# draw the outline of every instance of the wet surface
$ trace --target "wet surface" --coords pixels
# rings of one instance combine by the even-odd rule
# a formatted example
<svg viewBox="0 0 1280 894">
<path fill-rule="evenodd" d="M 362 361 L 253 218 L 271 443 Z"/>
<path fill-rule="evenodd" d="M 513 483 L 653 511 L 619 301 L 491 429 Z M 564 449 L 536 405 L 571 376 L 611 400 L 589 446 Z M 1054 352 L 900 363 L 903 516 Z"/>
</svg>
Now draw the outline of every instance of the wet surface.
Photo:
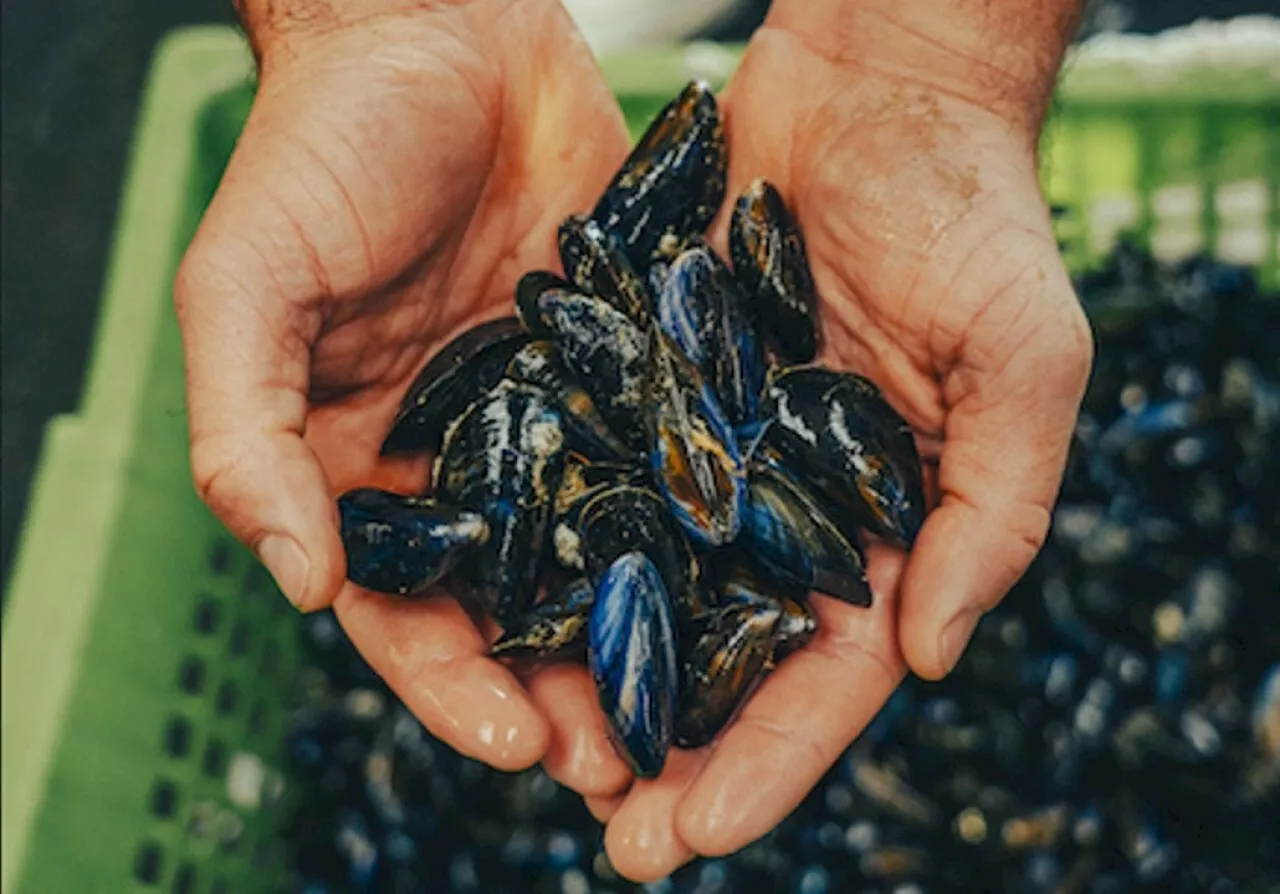
<svg viewBox="0 0 1280 894">
<path fill-rule="evenodd" d="M 122 176 L 135 121 L 139 95 L 156 41 L 169 30 L 185 24 L 233 22 L 230 0 L 46 0 L 40 3 L 4 0 L 0 50 L 0 100 L 3 106 L 3 173 L 0 183 L 3 210 L 0 225 L 0 443 L 0 577 L 7 582 L 10 559 L 26 505 L 30 480 L 40 452 L 44 428 L 51 417 L 74 410 L 78 403 L 101 294 L 104 263 L 111 244 Z M 1104 2 L 1095 14 L 1096 25 L 1149 32 L 1204 16 L 1224 17 L 1273 9 L 1273 0 L 1217 0 L 1213 2 L 1145 0 L 1133 3 Z M 754 0 L 707 36 L 741 40 L 759 22 L 768 3 Z"/>
</svg>

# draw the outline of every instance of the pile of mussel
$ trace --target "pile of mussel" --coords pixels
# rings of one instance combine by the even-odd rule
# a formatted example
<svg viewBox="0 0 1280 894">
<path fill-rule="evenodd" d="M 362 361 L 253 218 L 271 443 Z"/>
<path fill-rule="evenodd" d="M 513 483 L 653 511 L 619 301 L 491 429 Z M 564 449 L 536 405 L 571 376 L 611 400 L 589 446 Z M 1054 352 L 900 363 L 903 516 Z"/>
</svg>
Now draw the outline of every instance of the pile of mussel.
<svg viewBox="0 0 1280 894">
<path fill-rule="evenodd" d="M 489 321 L 459 335 L 435 355 L 410 386 L 382 452 L 435 454 L 430 496 L 359 488 L 338 498 L 350 580 L 370 590 L 412 598 L 442 584 L 502 628 L 491 654 L 515 660 L 586 656 L 615 746 L 638 776 L 658 775 L 671 746 L 698 747 L 715 739 L 771 668 L 814 636 L 817 619 L 805 601 L 812 590 L 864 608 L 872 603 L 860 538 L 863 531 L 909 547 L 925 517 L 920 462 L 910 429 L 869 379 L 813 364 L 820 342 L 817 299 L 801 233 L 776 188 L 757 179 L 735 200 L 730 223 L 731 268 L 703 238 L 724 199 L 727 152 L 717 104 L 708 85 L 694 81 L 660 111 L 590 213 L 571 215 L 558 229 L 563 276 L 542 269 L 524 274 L 515 290 L 516 316 Z"/>
<path fill-rule="evenodd" d="M 328 612 L 301 618 L 311 662 L 302 675 L 303 704 L 290 720 L 287 740 L 296 811 L 286 828 L 292 890 L 314 894 L 414 894 L 424 890 L 471 894 L 961 894 L 987 890 L 1004 894 L 1272 894 L 1280 877 L 1280 418 L 1280 295 L 1261 292 L 1254 272 L 1201 255 L 1167 265 L 1123 243 L 1101 267 L 1076 280 L 1098 342 L 1097 360 L 1049 539 L 1023 580 L 981 624 L 955 672 L 938 684 L 909 679 L 796 810 L 765 837 L 730 857 L 695 861 L 660 882 L 637 887 L 617 877 L 603 851 L 602 831 L 576 797 L 536 768 L 514 775 L 490 770 L 434 740 L 360 657 Z"/>
</svg>

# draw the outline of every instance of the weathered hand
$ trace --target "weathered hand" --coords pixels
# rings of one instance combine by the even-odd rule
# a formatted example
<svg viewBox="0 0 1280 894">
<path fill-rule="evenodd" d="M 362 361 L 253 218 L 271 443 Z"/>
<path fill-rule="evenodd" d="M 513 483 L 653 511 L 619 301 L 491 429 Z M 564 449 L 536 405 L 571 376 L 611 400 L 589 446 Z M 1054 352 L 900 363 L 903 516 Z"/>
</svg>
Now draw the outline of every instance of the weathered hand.
<svg viewBox="0 0 1280 894">
<path fill-rule="evenodd" d="M 870 579 L 878 601 L 867 611 L 815 595 L 822 630 L 812 643 L 780 665 L 713 749 L 674 754 L 661 778 L 637 784 L 623 797 L 591 802 L 598 816 L 608 818 L 607 849 L 620 872 L 640 880 L 661 877 L 695 854 L 724 855 L 763 835 L 792 810 L 883 705 L 909 668 L 925 678 L 940 678 L 955 664 L 981 613 L 992 608 L 1023 573 L 1044 539 L 1091 361 L 1091 335 L 1061 262 L 1037 180 L 1035 149 L 1047 87 L 1031 87 L 980 58 L 948 60 L 960 77 L 928 68 L 928 43 L 908 25 L 871 12 L 859 17 L 867 39 L 850 37 L 851 28 L 818 31 L 810 6 L 776 4 L 768 24 L 756 34 L 722 99 L 730 140 L 729 205 L 750 179 L 763 176 L 776 184 L 799 219 L 821 297 L 825 346 L 818 361 L 869 375 L 915 428 L 937 501 L 910 556 L 881 545 L 870 550 Z"/>
<path fill-rule="evenodd" d="M 427 4 L 373 0 L 249 3 L 242 10 L 260 51 L 261 85 L 242 139 L 177 277 L 176 301 L 186 347 L 193 474 L 199 491 L 229 528 L 260 555 L 290 599 L 305 611 L 332 604 L 356 646 L 433 733 L 462 752 L 509 770 L 541 760 L 562 780 L 585 793 L 615 791 L 627 782 L 626 768 L 608 748 L 586 668 L 558 668 L 531 680 L 528 693 L 511 673 L 483 656 L 487 645 L 456 601 L 444 596 L 406 604 L 347 585 L 335 495 L 360 484 L 409 491 L 426 483 L 427 461 L 380 460 L 378 448 L 410 379 L 442 343 L 480 320 L 512 314 L 513 284 L 526 269 L 558 266 L 554 233 L 563 216 L 592 204 L 629 149 L 622 116 L 585 45 L 557 0 L 496 0 Z"/>
</svg>

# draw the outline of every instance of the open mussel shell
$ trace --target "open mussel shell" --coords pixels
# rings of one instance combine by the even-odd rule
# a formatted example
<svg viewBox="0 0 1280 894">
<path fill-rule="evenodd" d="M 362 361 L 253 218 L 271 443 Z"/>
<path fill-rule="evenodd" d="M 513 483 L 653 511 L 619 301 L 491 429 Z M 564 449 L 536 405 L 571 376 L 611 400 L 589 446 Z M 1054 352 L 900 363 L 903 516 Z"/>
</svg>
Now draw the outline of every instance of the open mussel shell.
<svg viewBox="0 0 1280 894">
<path fill-rule="evenodd" d="M 771 372 L 760 412 L 769 421 L 763 432 L 762 443 L 777 450 L 786 465 L 814 494 L 822 494 L 824 502 L 835 501 L 847 508 L 865 528 L 899 545 L 912 546 L 925 518 L 921 462 L 908 426 L 884 400 L 877 388 L 862 376 L 814 367 L 795 367 Z"/>
<path fill-rule="evenodd" d="M 817 296 L 802 236 L 777 189 L 768 181 L 757 179 L 747 186 L 735 203 L 730 222 L 730 256 L 736 273 L 752 302 L 757 325 L 772 348 L 786 363 L 808 363 L 816 356 L 820 336 Z"/>
<path fill-rule="evenodd" d="M 603 229 L 598 222 L 584 215 L 571 215 L 562 223 L 558 233 L 559 252 L 566 275 L 584 292 L 605 300 L 639 325 L 646 325 L 653 312 L 653 299 L 645 281 L 635 270 L 617 237 Z"/>
<path fill-rule="evenodd" d="M 584 294 L 551 274 L 537 272 L 524 276 L 517 288 L 520 318 L 525 327 L 538 338 L 552 340 L 559 350 L 561 361 L 588 394 L 613 433 L 632 451 L 644 451 L 648 441 L 644 420 L 644 405 L 649 377 L 649 346 L 647 333 L 624 314 L 602 299 Z"/>
<path fill-rule="evenodd" d="M 656 566 L 644 553 L 633 551 L 617 557 L 600 577 L 588 625 L 588 661 L 613 745 L 638 777 L 653 778 L 662 771 L 671 742 L 679 683 L 677 663 L 675 625 L 664 581 Z"/>
<path fill-rule="evenodd" d="M 548 532 L 552 503 L 563 465 L 565 436 L 562 416 L 546 393 L 533 386 L 504 380 L 471 408 L 448 430 L 432 476 L 442 498 L 482 513 L 492 532 L 481 559 L 468 564 L 477 577 L 476 586 L 489 593 L 493 616 L 503 628 L 519 619 L 534 601 L 541 559 Z"/>
<path fill-rule="evenodd" d="M 469 406 L 495 385 L 503 376 L 510 359 L 530 338 L 516 317 L 506 317 L 483 323 L 462 333 L 440 350 L 419 373 L 403 398 L 400 408 L 381 449 L 382 454 L 419 451 L 432 452 L 438 448 L 444 429 Z"/>
<path fill-rule="evenodd" d="M 548 340 L 538 340 L 525 345 L 512 358 L 506 373 L 513 381 L 529 383 L 541 388 L 555 400 L 563 414 L 570 448 L 590 458 L 607 461 L 619 461 L 634 454 L 611 430 L 588 393 L 562 363 L 555 343 Z"/>
<path fill-rule="evenodd" d="M 660 327 L 710 382 L 731 424 L 740 425 L 756 417 L 766 369 L 763 347 L 748 312 L 745 300 L 732 273 L 720 258 L 706 245 L 696 244 L 683 251 L 669 264 L 654 264 L 664 272 L 657 303 L 657 316 Z"/>
<path fill-rule="evenodd" d="M 705 82 L 693 81 L 656 116 L 603 194 L 590 216 L 607 232 L 617 236 L 633 265 L 643 275 L 665 241 L 702 234 L 715 216 L 724 198 L 727 155 L 722 123 L 712 88 Z"/>
<path fill-rule="evenodd" d="M 746 469 L 738 448 L 737 438 L 712 391 L 695 366 L 657 326 L 652 331 L 650 354 L 653 362 L 649 407 L 653 441 L 652 464 L 654 474 L 672 514 L 695 544 L 712 549 L 729 543 L 739 534 L 747 501 Z"/>
<path fill-rule="evenodd" d="M 490 648 L 490 655 L 496 657 L 530 658 L 539 659 L 573 653 L 586 645 L 588 623 L 596 592 L 585 576 L 568 580 L 512 624 Z"/>
<path fill-rule="evenodd" d="M 448 573 L 462 555 L 487 543 L 491 530 L 480 514 L 427 497 L 407 496 L 371 488 L 361 488 L 346 492 L 338 498 L 341 534 L 346 554 L 348 579 L 359 586 L 381 593 L 409 596 L 421 593 Z"/>
<path fill-rule="evenodd" d="M 793 476 L 759 458 L 749 461 L 749 497 L 738 545 L 773 575 L 806 591 L 815 590 L 856 606 L 866 607 L 872 604 L 872 594 L 866 577 L 865 558 L 851 531 L 846 532 L 825 512 L 818 499 Z"/>
</svg>

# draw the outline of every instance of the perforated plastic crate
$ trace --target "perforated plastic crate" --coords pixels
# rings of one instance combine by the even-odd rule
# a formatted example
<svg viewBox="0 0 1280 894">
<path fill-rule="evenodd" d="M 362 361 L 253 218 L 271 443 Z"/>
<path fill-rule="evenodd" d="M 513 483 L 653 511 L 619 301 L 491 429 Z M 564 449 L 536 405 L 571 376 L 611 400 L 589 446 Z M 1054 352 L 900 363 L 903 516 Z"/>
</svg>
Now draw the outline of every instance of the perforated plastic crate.
<svg viewBox="0 0 1280 894">
<path fill-rule="evenodd" d="M 223 28 L 196 28 L 174 34 L 160 47 L 149 80 L 123 198 L 88 384 L 80 411 L 50 424 L 9 589 L 2 647 L 2 894 L 125 894 L 146 891 L 243 894 L 281 891 L 282 852 L 272 837 L 267 807 L 281 792 L 281 733 L 296 665 L 297 618 L 244 549 L 231 540 L 195 496 L 188 469 L 181 344 L 170 297 L 177 263 L 216 184 L 249 107 L 251 60 L 238 34 Z M 1259 265 L 1271 286 L 1280 274 L 1280 37 L 1274 29 L 1254 41 L 1226 31 L 1213 49 L 1105 49 L 1070 66 L 1046 137 L 1045 182 L 1051 200 L 1072 207 L 1063 225 L 1072 265 L 1084 264 L 1105 250 L 1120 229 L 1133 228 L 1165 255 L 1209 245 L 1228 258 Z M 695 46 L 609 60 L 605 67 L 636 132 L 691 75 L 722 83 L 736 58 L 732 48 Z M 1237 70 L 1203 73 L 1225 54 Z"/>
</svg>

